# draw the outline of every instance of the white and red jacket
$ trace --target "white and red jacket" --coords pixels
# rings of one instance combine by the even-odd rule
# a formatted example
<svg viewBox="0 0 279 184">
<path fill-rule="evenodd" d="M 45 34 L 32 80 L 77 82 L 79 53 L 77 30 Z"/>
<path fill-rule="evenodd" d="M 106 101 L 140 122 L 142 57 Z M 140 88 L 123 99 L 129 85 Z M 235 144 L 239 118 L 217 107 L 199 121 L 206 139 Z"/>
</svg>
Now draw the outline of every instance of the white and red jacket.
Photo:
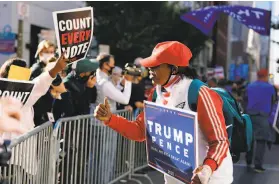
<svg viewBox="0 0 279 184">
<path fill-rule="evenodd" d="M 225 120 L 223 114 L 222 107 L 223 103 L 221 97 L 215 92 L 205 86 L 200 89 L 198 100 L 197 112 L 199 127 L 199 144 L 199 165 L 206 164 L 212 169 L 213 173 L 208 184 L 231 184 L 233 181 L 233 165 L 231 156 L 229 150 L 229 145 L 228 136 L 226 130 Z M 184 102 L 184 107 L 180 105 L 180 108 L 190 110 L 188 103 L 188 90 L 192 80 L 176 76 L 171 78 L 170 82 L 165 86 L 166 92 L 161 92 L 161 86 L 156 86 L 157 98 L 156 103 L 171 107 L 175 107 Z M 127 138 L 138 141 L 145 141 L 145 131 L 144 114 L 142 113 L 137 117 L 136 121 L 131 122 L 119 116 L 113 115 L 110 121 L 105 123 L 110 127 L 120 133 Z M 183 183 L 172 177 L 165 175 L 166 184 L 181 184 Z"/>
</svg>

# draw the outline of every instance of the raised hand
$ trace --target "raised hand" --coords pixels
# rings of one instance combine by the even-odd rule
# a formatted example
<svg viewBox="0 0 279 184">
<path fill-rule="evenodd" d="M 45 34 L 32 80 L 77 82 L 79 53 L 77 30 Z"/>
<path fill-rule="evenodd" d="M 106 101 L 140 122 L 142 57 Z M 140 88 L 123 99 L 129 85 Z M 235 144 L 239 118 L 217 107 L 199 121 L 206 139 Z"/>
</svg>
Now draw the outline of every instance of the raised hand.
<svg viewBox="0 0 279 184">
<path fill-rule="evenodd" d="M 67 65 L 69 62 L 68 58 L 66 58 L 66 54 L 65 52 L 62 54 L 61 55 L 57 61 L 55 65 L 49 72 L 50 76 L 53 78 L 55 78 L 58 73 L 65 69 Z"/>
<path fill-rule="evenodd" d="M 112 115 L 110 108 L 110 105 L 109 105 L 107 97 L 104 100 L 104 104 L 99 104 L 96 108 L 94 112 L 94 117 L 101 121 L 102 121 L 106 122 L 110 120 Z"/>
</svg>

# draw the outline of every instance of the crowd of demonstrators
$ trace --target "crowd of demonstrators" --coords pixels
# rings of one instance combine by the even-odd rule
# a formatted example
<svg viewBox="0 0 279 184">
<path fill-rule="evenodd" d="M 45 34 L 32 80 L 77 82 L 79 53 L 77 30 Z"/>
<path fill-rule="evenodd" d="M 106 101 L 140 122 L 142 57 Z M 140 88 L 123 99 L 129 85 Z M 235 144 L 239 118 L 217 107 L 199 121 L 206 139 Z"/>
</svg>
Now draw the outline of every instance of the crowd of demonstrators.
<svg viewBox="0 0 279 184">
<path fill-rule="evenodd" d="M 48 88 L 46 94 L 40 98 L 34 106 L 34 110 L 35 116 L 34 118 L 36 126 L 40 125 L 45 122 L 50 120 L 52 116 L 54 122 L 60 118 L 86 114 L 90 114 L 90 105 L 95 103 L 97 94 L 97 91 L 95 86 L 96 82 L 96 70 L 98 67 L 98 62 L 95 60 L 84 59 L 76 63 L 69 65 L 65 68 L 59 71 L 59 75 L 53 80 L 51 84 Z M 50 70 L 56 64 L 55 59 L 55 45 L 45 40 L 38 45 L 38 49 L 36 54 L 37 62 L 31 68 L 31 78 L 35 78 L 42 75 L 46 71 Z"/>
<path fill-rule="evenodd" d="M 93 113 L 93 111 L 98 104 L 103 101 L 105 97 L 108 97 L 112 111 L 119 109 L 124 109 L 132 111 L 143 108 L 144 93 L 145 87 L 141 76 L 123 75 L 123 70 L 119 67 L 115 67 L 115 61 L 113 55 L 102 53 L 95 59 L 84 59 L 78 62 L 71 64 L 68 63 L 68 59 L 64 57 L 65 52 L 60 58 L 57 58 L 56 47 L 52 42 L 45 40 L 39 43 L 35 57 L 37 62 L 30 67 L 31 73 L 30 80 L 34 81 L 34 88 L 29 99 L 20 111 L 24 114 L 21 118 L 22 122 L 22 129 L 28 131 L 32 130 L 35 126 L 39 126 L 48 121 L 52 121 L 54 123 L 61 118 Z M 27 64 L 22 58 L 12 58 L 5 62 L 0 71 L 0 78 L 8 78 L 10 66 L 14 65 L 26 68 Z M 112 154 L 116 157 L 117 137 L 113 138 L 109 143 L 113 143 L 114 147 L 107 150 L 101 150 L 105 153 Z M 108 171 L 109 175 L 112 175 L 115 162 L 112 161 Z M 105 180 L 100 182 L 108 183 L 109 177 Z M 37 172 L 33 171 L 29 174 L 33 175 Z M 75 149 L 70 149 L 69 155 Z M 74 132 L 66 132 L 66 134 L 71 134 Z M 122 104 L 124 108 L 119 108 Z M 1 135 L 5 138 L 5 133 Z M 130 94 L 133 89 L 133 95 Z M 89 160 L 92 158 L 85 158 Z"/>
<path fill-rule="evenodd" d="M 17 112 L 22 115 L 14 119 L 21 122 L 20 130 L 12 129 L 17 132 L 24 132 L 32 130 L 35 126 L 39 126 L 45 122 L 50 121 L 54 123 L 60 118 L 95 113 L 96 118 L 103 121 L 110 127 L 130 139 L 140 141 L 145 140 L 144 129 L 144 114 L 140 113 L 144 106 L 144 100 L 151 100 L 149 94 L 156 92 L 157 96 L 156 103 L 172 107 L 176 103 L 182 99 L 179 91 L 175 90 L 174 86 L 180 86 L 180 89 L 186 90 L 193 79 L 198 78 L 196 72 L 189 67 L 189 61 L 191 57 L 191 51 L 184 45 L 178 42 L 164 42 L 157 45 L 154 52 L 169 57 L 166 61 L 153 54 L 148 58 L 137 58 L 132 66 L 142 71 L 141 75 L 132 75 L 125 73 L 123 68 L 118 67 L 113 55 L 102 53 L 95 59 L 84 59 L 76 63 L 68 65 L 68 60 L 63 54 L 58 58 L 56 54 L 56 45 L 44 39 L 39 45 L 35 56 L 37 61 L 31 68 L 31 75 L 30 80 L 34 81 L 34 88 L 28 102 Z M 227 134 L 222 111 L 222 103 L 218 95 L 205 86 L 199 96 L 199 105 L 197 111 L 207 113 L 198 113 L 198 117 L 203 143 L 200 150 L 204 150 L 203 155 L 199 155 L 199 159 L 204 165 L 199 168 L 194 175 L 193 182 L 204 181 L 211 184 L 232 182 L 232 165 Z M 254 138 L 256 145 L 255 151 L 251 150 L 246 156 L 247 165 L 251 166 L 253 157 L 255 153 L 255 171 L 263 173 L 263 157 L 265 153 L 265 146 L 275 142 L 275 133 L 268 122 L 268 117 L 277 96 L 274 86 L 268 84 L 268 74 L 266 70 L 259 70 L 257 82 L 249 84 L 243 79 L 234 82 L 223 79 L 210 78 L 206 81 L 209 87 L 219 87 L 229 91 L 239 104 L 242 111 L 250 115 L 253 124 Z M 106 172 L 108 177 L 99 183 L 108 183 L 115 167 L 117 155 L 116 151 L 119 141 L 116 136 L 111 136 L 110 140 L 97 138 L 106 150 L 102 150 L 103 154 L 114 155 Z M 21 58 L 13 58 L 6 61 L 0 69 L 0 78 L 7 78 L 11 65 L 27 68 L 27 62 Z M 132 122 L 120 117 L 113 115 L 114 111 L 125 109 L 139 115 L 136 121 Z M 165 176 L 166 183 L 181 183 L 170 177 Z M 214 114 L 207 112 L 208 108 L 212 108 L 221 113 Z M 88 154 L 86 165 L 92 158 L 97 152 Z M 218 127 L 218 131 L 222 133 L 222 137 L 215 135 L 214 127 Z M 151 80 L 147 78 L 146 70 L 150 72 Z M 212 115 L 220 121 L 212 121 Z M 216 148 L 222 146 L 223 150 Z M 98 162 L 100 166 L 105 163 Z M 6 138 L 4 133 L 1 138 Z M 0 99 L 0 107 L 3 100 Z M 7 112 L 11 115 L 15 112 Z M 218 158 L 212 156 L 218 154 Z M 207 152 L 206 144 L 209 148 Z M 223 171 L 225 167 L 227 172 Z"/>
</svg>

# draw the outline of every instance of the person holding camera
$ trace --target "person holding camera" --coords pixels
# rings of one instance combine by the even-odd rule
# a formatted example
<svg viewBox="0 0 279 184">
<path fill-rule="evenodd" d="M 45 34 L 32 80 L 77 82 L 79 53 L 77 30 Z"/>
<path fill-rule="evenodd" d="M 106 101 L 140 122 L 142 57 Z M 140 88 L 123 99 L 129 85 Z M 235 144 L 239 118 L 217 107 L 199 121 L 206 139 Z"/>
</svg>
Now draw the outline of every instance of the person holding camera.
<svg viewBox="0 0 279 184">
<path fill-rule="evenodd" d="M 112 70 L 112 74 L 110 78 L 110 79 L 114 86 L 122 92 L 123 92 L 125 81 L 122 74 L 123 72 L 122 68 L 115 66 L 116 67 Z M 121 110 L 125 109 L 126 110 L 131 111 L 133 110 L 131 106 L 129 105 L 126 106 L 124 105 L 111 100 L 109 102 L 111 107 L 113 107 L 110 109 L 114 109 L 111 111 Z"/>
<path fill-rule="evenodd" d="M 110 77 L 115 66 L 115 61 L 113 56 L 108 54 L 101 54 L 96 58 L 99 62 L 99 68 L 98 68 L 96 73 L 97 81 L 97 86 L 96 84 L 97 90 L 97 97 L 96 104 L 98 104 L 103 102 L 105 97 L 108 97 L 109 100 L 119 103 L 124 104 L 128 104 L 130 99 L 131 93 L 131 82 L 133 78 L 131 75 L 124 75 L 124 88 L 122 93 L 114 84 L 113 86 L 113 84 L 109 77 Z M 117 109 L 113 107 L 112 107 L 112 111 Z"/>
<path fill-rule="evenodd" d="M 127 63 L 124 68 L 122 72 L 123 75 L 127 74 L 131 76 L 132 76 L 132 87 L 131 91 L 132 91 L 129 103 L 129 106 L 119 105 L 119 109 L 123 109 L 128 110 L 134 112 L 134 114 L 138 114 L 138 113 L 143 107 L 143 102 L 145 99 L 144 94 L 144 90 L 145 86 L 143 79 L 143 71 L 141 67 L 135 64 Z"/>
</svg>

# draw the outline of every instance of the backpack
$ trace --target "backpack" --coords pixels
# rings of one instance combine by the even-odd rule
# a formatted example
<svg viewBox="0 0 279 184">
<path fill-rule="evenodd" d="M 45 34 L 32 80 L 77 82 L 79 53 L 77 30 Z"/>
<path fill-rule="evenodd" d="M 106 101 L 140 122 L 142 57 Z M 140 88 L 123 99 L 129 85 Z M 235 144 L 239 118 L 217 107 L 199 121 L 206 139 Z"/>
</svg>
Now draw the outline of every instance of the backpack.
<svg viewBox="0 0 279 184">
<path fill-rule="evenodd" d="M 210 88 L 219 94 L 223 101 L 223 113 L 227 129 L 227 131 L 230 143 L 230 150 L 234 163 L 238 162 L 240 157 L 240 153 L 247 152 L 251 149 L 253 136 L 252 123 L 250 118 L 248 114 L 243 114 L 239 109 L 239 105 L 231 94 L 225 90 L 221 88 Z M 188 104 L 191 110 L 195 112 L 197 111 L 197 103 L 198 99 L 199 91 L 202 86 L 208 86 L 198 79 L 194 79 L 190 85 L 188 93 Z M 155 90 L 152 97 L 152 101 L 155 102 L 157 95 Z"/>
</svg>

